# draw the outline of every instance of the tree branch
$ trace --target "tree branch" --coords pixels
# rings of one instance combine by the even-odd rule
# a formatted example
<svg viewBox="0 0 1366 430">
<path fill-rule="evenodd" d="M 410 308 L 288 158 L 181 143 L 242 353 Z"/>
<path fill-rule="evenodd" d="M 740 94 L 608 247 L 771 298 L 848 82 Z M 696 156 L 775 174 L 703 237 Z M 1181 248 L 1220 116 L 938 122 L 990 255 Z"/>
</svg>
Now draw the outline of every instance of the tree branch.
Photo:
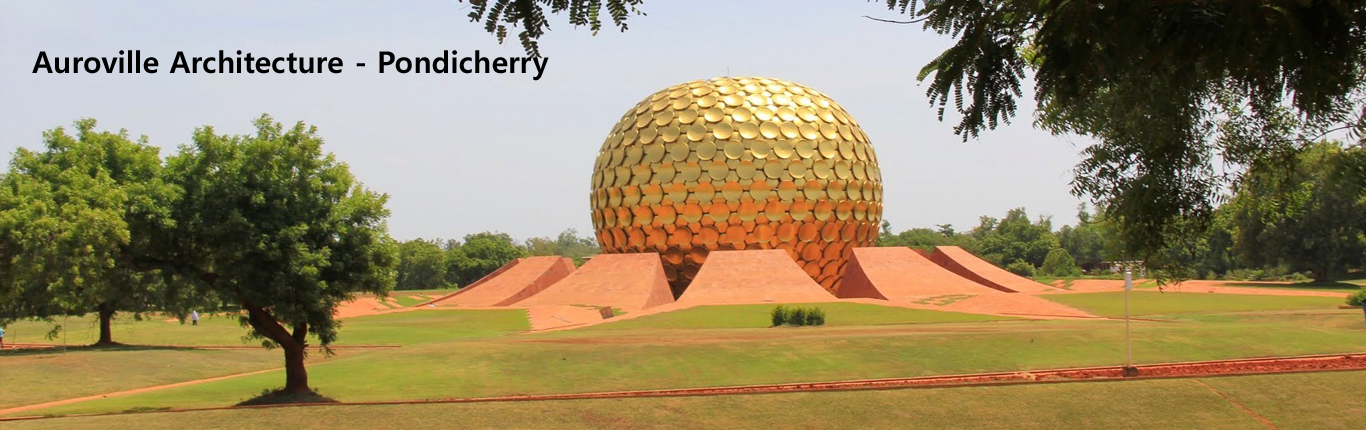
<svg viewBox="0 0 1366 430">
<path fill-rule="evenodd" d="M 910 24 L 919 23 L 925 21 L 928 17 L 906 21 L 891 20 L 887 19 L 877 18 L 865 15 L 863 17 L 871 20 L 885 23 L 898 24 Z"/>
</svg>

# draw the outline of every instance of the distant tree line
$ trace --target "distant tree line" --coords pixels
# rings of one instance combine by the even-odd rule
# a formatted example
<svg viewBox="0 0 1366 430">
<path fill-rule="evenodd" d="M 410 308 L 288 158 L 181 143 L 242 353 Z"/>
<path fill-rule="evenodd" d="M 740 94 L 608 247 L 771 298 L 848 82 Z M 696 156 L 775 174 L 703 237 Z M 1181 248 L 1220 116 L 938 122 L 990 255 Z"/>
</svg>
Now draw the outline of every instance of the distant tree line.
<svg viewBox="0 0 1366 430">
<path fill-rule="evenodd" d="M 1366 148 L 1332 142 L 1317 142 L 1296 153 L 1286 163 L 1262 165 L 1246 171 L 1225 196 L 1223 203 L 1216 207 L 1211 225 L 1190 228 L 1191 232 L 1174 232 L 1169 245 L 1144 266 L 1167 270 L 1166 275 L 1178 278 L 1259 280 L 1266 279 L 1310 279 L 1324 282 L 1335 276 L 1366 268 Z M 963 247 L 991 262 L 1021 275 L 1059 277 L 1101 272 L 1101 262 L 1136 260 L 1125 252 L 1123 224 L 1103 217 L 1104 207 L 1089 210 L 1084 204 L 1079 210 L 1077 223 L 1054 230 L 1050 217 L 1031 219 L 1023 208 L 1012 209 L 1002 218 L 982 216 L 977 227 L 959 233 L 950 224 L 892 232 L 890 224 L 884 222 L 878 246 L 906 246 L 927 249 L 947 245 Z"/>
<path fill-rule="evenodd" d="M 573 259 L 576 265 L 582 264 L 585 259 L 600 252 L 596 242 L 592 237 L 580 237 L 575 229 L 568 229 L 554 237 L 535 237 L 519 243 L 508 234 L 496 232 L 484 232 L 467 235 L 462 239 L 413 239 L 399 244 L 399 259 L 395 289 L 402 290 L 454 287 L 461 287 L 471 284 L 509 262 L 521 257 L 558 255 Z"/>
</svg>

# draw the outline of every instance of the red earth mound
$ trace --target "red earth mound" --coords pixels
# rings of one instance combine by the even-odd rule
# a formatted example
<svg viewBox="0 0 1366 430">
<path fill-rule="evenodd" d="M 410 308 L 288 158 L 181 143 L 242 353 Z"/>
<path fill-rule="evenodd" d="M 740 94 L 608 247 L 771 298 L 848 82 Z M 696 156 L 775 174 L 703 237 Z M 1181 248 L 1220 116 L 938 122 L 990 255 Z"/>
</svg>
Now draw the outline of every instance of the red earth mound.
<svg viewBox="0 0 1366 430">
<path fill-rule="evenodd" d="M 929 256 L 931 261 L 963 277 L 991 288 L 1006 292 L 1019 292 L 1034 293 L 1054 291 L 1055 289 L 1047 285 L 1016 275 L 998 267 L 956 246 L 940 246 Z"/>
<path fill-rule="evenodd" d="M 769 250 L 712 251 L 696 276 L 678 300 L 681 305 L 783 303 L 829 302 L 836 300 L 831 294 L 812 280 L 810 276 L 798 266 L 787 252 L 777 249 Z"/>
<path fill-rule="evenodd" d="M 541 292 L 514 304 L 521 307 L 565 305 L 577 305 L 611 307 L 628 311 L 643 309 L 674 302 L 673 296 L 667 282 L 659 255 L 655 253 L 639 253 L 635 254 L 603 254 L 594 257 L 578 269 Z"/>
<path fill-rule="evenodd" d="M 505 306 L 523 300 L 536 294 L 563 279 L 575 270 L 572 260 L 558 256 L 542 256 L 516 259 L 497 271 L 455 294 L 432 301 L 439 306 L 468 306 L 472 307 Z"/>
<path fill-rule="evenodd" d="M 967 279 L 931 261 L 920 253 L 905 247 L 853 248 L 848 268 L 837 295 L 842 298 L 872 298 L 888 300 L 905 299 L 952 294 L 979 294 L 1000 292 Z"/>
</svg>

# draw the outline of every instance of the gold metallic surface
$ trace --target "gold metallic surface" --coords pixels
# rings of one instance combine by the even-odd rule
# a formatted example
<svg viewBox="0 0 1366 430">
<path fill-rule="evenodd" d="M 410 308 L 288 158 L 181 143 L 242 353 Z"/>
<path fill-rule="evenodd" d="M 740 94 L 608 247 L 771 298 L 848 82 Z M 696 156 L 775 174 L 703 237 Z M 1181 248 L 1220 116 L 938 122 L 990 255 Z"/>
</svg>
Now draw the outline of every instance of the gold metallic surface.
<svg viewBox="0 0 1366 430">
<path fill-rule="evenodd" d="M 596 235 L 605 253 L 657 252 L 662 255 L 667 277 L 677 296 L 689 284 L 710 251 L 737 249 L 784 249 L 813 280 L 832 292 L 837 289 L 852 248 L 872 245 L 878 234 L 882 213 L 882 183 L 874 150 L 856 120 L 823 93 L 784 80 L 752 77 L 724 77 L 675 85 L 651 95 L 627 111 L 608 134 L 594 163 L 589 204 Z"/>
</svg>

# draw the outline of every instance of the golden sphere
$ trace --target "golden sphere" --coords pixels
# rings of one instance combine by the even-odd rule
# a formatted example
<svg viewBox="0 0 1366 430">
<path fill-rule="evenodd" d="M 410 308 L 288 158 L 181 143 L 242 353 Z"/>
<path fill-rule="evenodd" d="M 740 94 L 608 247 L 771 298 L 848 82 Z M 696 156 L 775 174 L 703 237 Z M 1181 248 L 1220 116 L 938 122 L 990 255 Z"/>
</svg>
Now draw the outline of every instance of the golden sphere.
<svg viewBox="0 0 1366 430">
<path fill-rule="evenodd" d="M 595 234 L 604 253 L 658 252 L 663 260 L 666 274 L 675 295 L 680 295 L 713 250 L 750 249 L 785 249 L 804 271 L 827 290 L 836 292 L 852 248 L 873 245 L 879 231 L 882 212 L 882 183 L 875 153 L 866 135 L 846 111 L 823 93 L 788 81 L 757 77 L 721 77 L 678 84 L 655 93 L 627 111 L 607 136 L 595 161 L 590 198 Z"/>
</svg>

